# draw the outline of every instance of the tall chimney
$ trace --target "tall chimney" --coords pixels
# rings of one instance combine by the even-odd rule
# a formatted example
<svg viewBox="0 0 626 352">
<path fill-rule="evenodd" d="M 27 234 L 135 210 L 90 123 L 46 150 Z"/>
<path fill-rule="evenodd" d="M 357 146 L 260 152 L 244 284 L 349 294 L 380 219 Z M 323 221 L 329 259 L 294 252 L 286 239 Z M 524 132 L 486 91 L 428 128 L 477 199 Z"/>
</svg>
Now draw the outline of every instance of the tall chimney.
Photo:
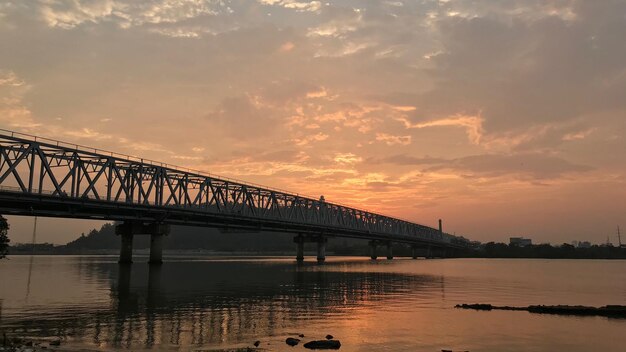
<svg viewBox="0 0 626 352">
<path fill-rule="evenodd" d="M 439 219 L 439 232 L 442 233 L 442 221 L 443 220 Z"/>
</svg>

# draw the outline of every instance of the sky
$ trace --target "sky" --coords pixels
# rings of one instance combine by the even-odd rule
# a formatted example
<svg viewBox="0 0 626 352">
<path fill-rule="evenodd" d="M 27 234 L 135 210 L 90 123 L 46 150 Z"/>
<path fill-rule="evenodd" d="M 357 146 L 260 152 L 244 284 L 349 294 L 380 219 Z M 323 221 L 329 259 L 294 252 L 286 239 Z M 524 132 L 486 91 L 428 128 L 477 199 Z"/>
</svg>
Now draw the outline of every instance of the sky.
<svg viewBox="0 0 626 352">
<path fill-rule="evenodd" d="M 0 0 L 0 127 L 139 156 L 292 191 L 395 216 L 435 227 L 441 217 L 446 231 L 482 241 L 507 241 L 510 236 L 530 237 L 536 242 L 560 243 L 586 239 L 594 243 L 617 242 L 616 225 L 626 225 L 626 0 L 479 0 L 313 1 L 297 0 L 219 1 L 197 0 Z M 40 219 L 39 242 L 64 243 L 101 223 L 90 221 Z M 28 242 L 32 233 L 32 218 L 9 217 L 13 242 Z"/>
</svg>

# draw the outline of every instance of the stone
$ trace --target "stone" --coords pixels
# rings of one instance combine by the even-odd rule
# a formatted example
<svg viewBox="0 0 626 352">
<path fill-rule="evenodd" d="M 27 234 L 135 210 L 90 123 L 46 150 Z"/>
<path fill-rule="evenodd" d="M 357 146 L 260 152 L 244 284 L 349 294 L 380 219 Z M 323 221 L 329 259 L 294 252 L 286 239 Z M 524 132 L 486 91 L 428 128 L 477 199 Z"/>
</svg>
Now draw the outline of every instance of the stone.
<svg viewBox="0 0 626 352">
<path fill-rule="evenodd" d="M 300 338 L 304 338 L 306 336 L 304 334 L 300 334 L 298 335 Z"/>
<path fill-rule="evenodd" d="M 253 345 L 256 347 L 258 347 L 260 345 L 260 341 L 258 340 L 256 341 L 255 341 Z"/>
<path fill-rule="evenodd" d="M 61 345 L 61 341 L 59 340 L 56 340 L 52 341 L 48 344 L 51 346 L 59 346 Z"/>
<path fill-rule="evenodd" d="M 299 344 L 301 340 L 296 338 L 288 337 L 285 342 L 286 342 L 286 344 L 293 347 Z"/>
<path fill-rule="evenodd" d="M 326 334 L 326 339 L 328 340 L 332 340 L 334 337 L 332 335 L 328 334 L 327 336 Z"/>
<path fill-rule="evenodd" d="M 310 349 L 338 349 L 342 346 L 341 345 L 340 341 L 336 340 L 316 340 L 308 342 L 304 345 L 305 348 Z"/>
</svg>

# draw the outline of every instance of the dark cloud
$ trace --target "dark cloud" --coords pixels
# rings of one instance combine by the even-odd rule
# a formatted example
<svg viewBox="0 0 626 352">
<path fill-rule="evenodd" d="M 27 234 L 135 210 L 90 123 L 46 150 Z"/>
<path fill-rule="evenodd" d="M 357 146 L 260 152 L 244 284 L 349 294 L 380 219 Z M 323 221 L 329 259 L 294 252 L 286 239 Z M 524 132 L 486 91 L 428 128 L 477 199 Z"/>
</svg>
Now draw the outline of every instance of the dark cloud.
<svg viewBox="0 0 626 352">
<path fill-rule="evenodd" d="M 368 159 L 367 163 L 374 164 L 378 163 L 405 166 L 421 166 L 423 171 L 429 172 L 445 170 L 457 172 L 467 177 L 491 177 L 512 176 L 517 178 L 537 180 L 561 178 L 569 174 L 591 171 L 592 167 L 572 163 L 562 158 L 538 153 L 518 153 L 516 154 L 491 154 L 475 155 L 452 159 L 428 157 L 415 157 L 407 155 L 398 155 L 377 159 Z"/>
<path fill-rule="evenodd" d="M 212 129 L 226 133 L 233 138 L 244 139 L 252 139 L 267 138 L 276 131 L 275 125 L 278 121 L 278 117 L 275 110 L 264 107 L 254 103 L 253 97 L 247 96 L 239 96 L 241 97 L 224 98 L 214 111 L 206 115 Z"/>
<path fill-rule="evenodd" d="M 442 18 L 436 24 L 441 36 L 441 53 L 432 58 L 433 66 L 428 72 L 435 82 L 435 88 L 420 98 L 418 105 L 427 106 L 415 114 L 415 119 L 427 117 L 419 113 L 439 110 L 443 114 L 464 111 L 480 112 L 485 121 L 485 128 L 489 133 L 523 129 L 535 125 L 572 120 L 590 112 L 626 108 L 626 100 L 618 98 L 626 86 L 626 45 L 617 33 L 626 33 L 626 20 L 623 15 L 626 11 L 625 2 L 594 2 L 593 7 L 584 2 L 572 2 L 572 19 L 564 18 L 554 15 L 531 19 L 515 18 L 509 19 L 493 16 L 465 18 L 459 16 Z"/>
<path fill-rule="evenodd" d="M 397 155 L 393 155 L 388 157 L 378 158 L 369 158 L 366 162 L 370 164 L 382 164 L 386 163 L 400 165 L 427 165 L 438 164 L 448 161 L 445 159 L 426 156 L 424 157 L 417 157 L 401 154 Z"/>
<path fill-rule="evenodd" d="M 574 164 L 558 157 L 532 153 L 534 154 L 523 154 L 503 155 L 491 154 L 470 156 L 451 160 L 445 163 L 427 168 L 428 171 L 448 170 L 457 171 L 464 174 L 471 173 L 467 176 L 488 177 L 511 176 L 527 179 L 557 179 L 569 174 L 591 171 L 592 167 Z"/>
</svg>

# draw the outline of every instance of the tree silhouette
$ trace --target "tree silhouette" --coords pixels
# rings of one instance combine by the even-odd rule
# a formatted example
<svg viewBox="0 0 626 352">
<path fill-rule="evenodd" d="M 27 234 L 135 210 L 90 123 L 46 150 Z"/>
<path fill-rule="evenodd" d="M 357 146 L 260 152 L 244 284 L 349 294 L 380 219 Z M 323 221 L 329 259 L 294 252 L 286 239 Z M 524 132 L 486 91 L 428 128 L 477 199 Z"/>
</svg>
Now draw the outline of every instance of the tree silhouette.
<svg viewBox="0 0 626 352">
<path fill-rule="evenodd" d="M 1 215 L 0 216 L 0 259 L 5 258 L 8 251 L 8 246 L 10 241 L 7 234 L 8 233 L 9 225 L 6 219 Z"/>
</svg>

